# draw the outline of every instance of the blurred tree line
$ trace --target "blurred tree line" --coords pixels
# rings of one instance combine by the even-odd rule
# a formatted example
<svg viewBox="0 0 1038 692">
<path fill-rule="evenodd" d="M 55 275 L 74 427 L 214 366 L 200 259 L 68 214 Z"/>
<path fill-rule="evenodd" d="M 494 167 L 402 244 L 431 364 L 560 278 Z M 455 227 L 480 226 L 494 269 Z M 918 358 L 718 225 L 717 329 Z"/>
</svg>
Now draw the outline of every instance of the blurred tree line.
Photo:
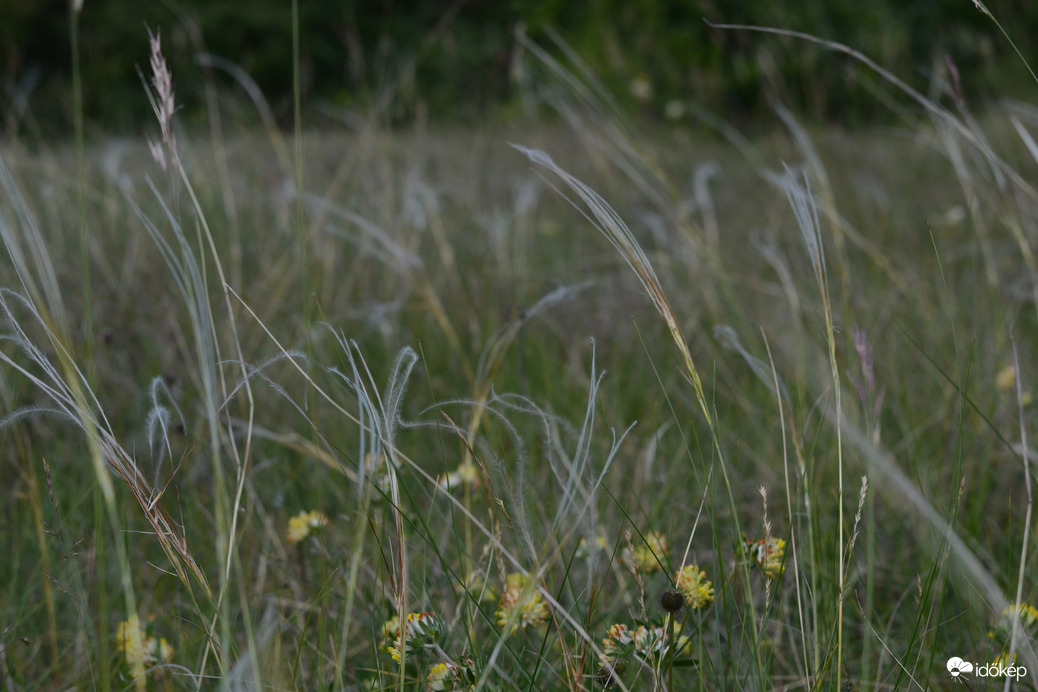
<svg viewBox="0 0 1038 692">
<path fill-rule="evenodd" d="M 542 46 L 553 46 L 549 37 L 556 31 L 621 100 L 662 118 L 667 103 L 691 101 L 728 118 L 752 118 L 768 109 L 771 97 L 779 97 L 814 119 L 852 121 L 868 120 L 886 107 L 874 91 L 881 83 L 849 60 L 795 39 L 711 28 L 705 21 L 764 25 L 805 32 L 853 46 L 914 85 L 925 89 L 934 70 L 953 63 L 968 97 L 1015 95 L 1037 88 L 995 25 L 968 0 L 613 0 L 299 0 L 300 56 L 304 104 L 346 111 L 377 108 L 389 121 L 405 121 L 421 112 L 434 119 L 466 122 L 509 115 L 520 100 L 518 30 Z M 136 132 L 150 113 L 137 71 L 148 67 L 147 27 L 162 34 L 164 52 L 171 65 L 183 119 L 203 118 L 207 83 L 226 93 L 245 93 L 225 70 L 205 70 L 198 57 L 209 54 L 235 63 L 259 86 L 281 123 L 291 122 L 293 58 L 291 1 L 287 0 L 167 0 L 133 3 L 116 0 L 84 0 L 77 16 L 85 118 L 92 132 Z M 69 3 L 62 0 L 1 0 L 0 5 L 0 115 L 7 133 L 68 133 L 73 114 Z M 1038 4 L 1032 0 L 990 0 L 986 3 L 1028 58 L 1037 57 Z"/>
</svg>

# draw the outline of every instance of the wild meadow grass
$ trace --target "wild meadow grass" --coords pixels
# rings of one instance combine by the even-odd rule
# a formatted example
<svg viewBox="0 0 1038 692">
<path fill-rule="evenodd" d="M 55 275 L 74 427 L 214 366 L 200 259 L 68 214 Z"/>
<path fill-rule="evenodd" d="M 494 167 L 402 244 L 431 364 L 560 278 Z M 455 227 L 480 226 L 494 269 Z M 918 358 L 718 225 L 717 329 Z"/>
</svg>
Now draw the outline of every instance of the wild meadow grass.
<svg viewBox="0 0 1038 692">
<path fill-rule="evenodd" d="M 1026 667 L 1017 687 L 1033 687 L 1038 668 L 1032 485 L 1038 222 L 1038 109 L 1017 102 L 970 111 L 949 80 L 898 111 L 899 124 L 867 130 L 809 129 L 779 106 L 770 135 L 745 136 L 721 117 L 635 127 L 588 75 L 531 45 L 540 98 L 556 115 L 476 130 L 382 129 L 373 118 L 351 130 L 241 131 L 218 109 L 207 133 L 176 130 L 174 94 L 157 45 L 149 78 L 159 122 L 152 139 L 33 149 L 7 141 L 0 156 L 0 233 L 3 239 L 0 449 L 6 483 L 0 567 L 0 671 L 7 689 L 587 690 L 924 689 L 1005 684 L 947 670 L 949 658 Z"/>
</svg>

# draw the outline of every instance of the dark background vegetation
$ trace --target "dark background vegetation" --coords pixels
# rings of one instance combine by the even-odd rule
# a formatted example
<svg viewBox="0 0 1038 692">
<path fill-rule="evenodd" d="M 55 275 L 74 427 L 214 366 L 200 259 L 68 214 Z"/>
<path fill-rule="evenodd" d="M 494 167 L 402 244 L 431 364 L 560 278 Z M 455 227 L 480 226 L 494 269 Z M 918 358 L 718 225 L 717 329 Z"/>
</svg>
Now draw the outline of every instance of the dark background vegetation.
<svg viewBox="0 0 1038 692">
<path fill-rule="evenodd" d="M 806 42 L 754 33 L 713 30 L 705 21 L 758 24 L 806 32 L 857 48 L 924 90 L 934 69 L 952 59 L 968 97 L 1012 96 L 1028 86 L 1025 69 L 991 21 L 968 0 L 826 0 L 818 3 L 799 0 L 526 0 L 383 0 L 299 1 L 303 100 L 308 108 L 362 110 L 369 115 L 374 107 L 388 122 L 404 122 L 418 115 L 462 123 L 510 116 L 521 98 L 515 75 L 517 29 L 545 45 L 555 31 L 621 99 L 631 99 L 627 86 L 635 76 L 644 75 L 653 83 L 653 98 L 638 106 L 647 116 L 659 115 L 670 98 L 693 101 L 728 118 L 752 117 L 766 109 L 775 93 L 812 119 L 855 123 L 885 110 L 865 72 L 845 59 L 833 59 Z M 89 133 L 135 133 L 148 110 L 135 66 L 147 67 L 147 27 L 161 32 L 186 121 L 202 117 L 205 84 L 220 86 L 223 94 L 244 92 L 224 72 L 205 73 L 195 59 L 205 52 L 236 62 L 259 85 L 283 124 L 292 118 L 292 25 L 290 0 L 124 2 L 120 0 L 85 0 L 78 16 L 85 119 Z M 58 135 L 69 132 L 73 111 L 69 4 L 60 0 L 4 0 L 0 5 L 0 114 L 7 135 Z M 1035 56 L 1038 4 L 1030 0 L 989 0 L 988 6 L 1027 56 Z"/>
</svg>

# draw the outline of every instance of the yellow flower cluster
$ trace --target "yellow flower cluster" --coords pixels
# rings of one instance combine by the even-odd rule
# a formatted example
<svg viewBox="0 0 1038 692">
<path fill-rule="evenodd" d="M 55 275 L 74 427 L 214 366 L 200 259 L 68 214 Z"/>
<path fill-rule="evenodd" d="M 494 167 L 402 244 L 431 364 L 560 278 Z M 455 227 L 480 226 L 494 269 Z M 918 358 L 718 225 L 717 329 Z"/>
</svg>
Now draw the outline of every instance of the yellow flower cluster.
<svg viewBox="0 0 1038 692">
<path fill-rule="evenodd" d="M 1038 609 L 1028 603 L 1010 605 L 1001 612 L 993 630 L 988 633 L 989 638 L 995 640 L 1008 647 L 1009 639 L 1013 630 L 1014 620 L 1018 613 L 1021 627 L 1030 637 L 1038 633 Z"/>
<path fill-rule="evenodd" d="M 656 531 L 649 531 L 644 536 L 644 542 L 631 548 L 625 548 L 621 554 L 621 561 L 629 568 L 633 568 L 644 574 L 649 574 L 661 569 L 661 563 L 665 561 L 670 548 L 666 537 L 663 533 Z"/>
<path fill-rule="evenodd" d="M 784 569 L 783 561 L 785 553 L 786 541 L 772 537 L 768 539 L 747 540 L 747 547 L 751 557 L 762 569 L 769 579 L 775 579 L 783 573 Z"/>
<path fill-rule="evenodd" d="M 478 680 L 474 661 L 468 658 L 463 658 L 456 662 L 441 662 L 432 667 L 427 677 L 430 692 L 441 691 L 470 690 Z"/>
<path fill-rule="evenodd" d="M 430 683 L 429 690 L 434 691 L 453 689 L 453 672 L 451 669 L 452 664 L 442 662 L 432 666 L 426 680 Z"/>
<path fill-rule="evenodd" d="M 536 586 L 528 577 L 521 573 L 511 573 L 507 577 L 496 614 L 498 624 L 514 633 L 519 627 L 524 628 L 537 625 L 544 622 L 548 619 L 549 612 Z"/>
<path fill-rule="evenodd" d="M 603 535 L 600 534 L 591 539 L 584 537 L 580 538 L 575 555 L 578 559 L 585 559 L 592 556 L 597 552 L 604 552 L 610 549 L 610 544 Z"/>
<path fill-rule="evenodd" d="M 1002 652 L 991 665 L 998 667 L 1010 667 L 1015 665 L 1017 660 L 1017 655 L 1015 652 L 1011 657 L 1008 652 Z"/>
<path fill-rule="evenodd" d="M 1016 370 L 1014 365 L 1011 364 L 1004 367 L 997 373 L 995 381 L 996 387 L 999 391 L 1008 391 L 1015 386 L 1016 378 Z"/>
<path fill-rule="evenodd" d="M 701 570 L 695 565 L 689 565 L 675 572 L 675 586 L 682 594 L 687 605 L 694 609 L 701 608 L 714 601 L 715 593 L 712 583 L 706 579 L 705 572 Z"/>
<path fill-rule="evenodd" d="M 1015 388 L 1017 376 L 1015 365 L 1009 364 L 1002 368 L 996 375 L 995 384 L 998 391 L 1008 394 L 1015 393 Z M 1021 396 L 1021 402 L 1024 406 L 1028 406 L 1032 403 L 1033 399 L 1031 392 L 1024 389 Z"/>
<path fill-rule="evenodd" d="M 607 637 L 602 640 L 603 650 L 599 660 L 606 666 L 617 660 L 633 655 L 647 661 L 655 661 L 666 657 L 671 648 L 671 640 L 665 627 L 640 625 L 633 630 L 623 624 L 613 624 L 607 631 Z M 690 637 L 679 635 L 681 628 L 679 623 L 675 623 L 674 629 L 677 651 L 684 652 L 690 644 Z"/>
<path fill-rule="evenodd" d="M 302 542 L 312 534 L 316 534 L 328 524 L 328 518 L 322 513 L 316 510 L 308 512 L 301 512 L 297 515 L 290 518 L 288 522 L 287 535 L 287 540 L 290 545 L 296 545 Z"/>
<path fill-rule="evenodd" d="M 408 656 L 426 648 L 433 647 L 439 639 L 442 626 L 439 616 L 432 612 L 408 613 L 406 620 L 406 625 L 401 627 L 400 619 L 395 616 L 389 620 L 383 625 L 382 634 L 386 651 L 391 655 L 394 660 L 399 661 L 404 650 Z"/>
<path fill-rule="evenodd" d="M 996 659 L 995 664 L 1008 667 L 1014 665 L 1016 661 L 1016 654 L 1010 657 L 1008 652 L 1010 648 L 1015 619 L 1019 617 L 1021 633 L 1025 639 L 1035 636 L 1038 632 L 1038 609 L 1027 603 L 1011 605 L 1002 610 L 993 629 L 988 632 L 988 636 L 1000 652 Z"/>
<path fill-rule="evenodd" d="M 633 651 L 633 637 L 627 625 L 621 624 L 614 624 L 608 628 L 606 638 L 602 640 L 603 648 L 603 653 L 600 657 L 601 661 L 605 664 L 629 654 Z"/>
<path fill-rule="evenodd" d="M 173 648 L 165 638 L 158 638 L 141 627 L 140 617 L 136 614 L 119 623 L 117 630 L 117 650 L 124 655 L 126 664 L 132 677 L 138 680 L 138 687 L 143 687 L 143 677 L 148 667 L 160 663 L 167 663 L 172 660 Z"/>
<path fill-rule="evenodd" d="M 1005 631 L 1011 632 L 1013 625 L 1014 616 L 1019 613 L 1020 622 L 1022 627 L 1033 632 L 1038 624 L 1038 609 L 1028 604 L 1024 603 L 1019 605 L 1011 605 L 1004 609 L 1001 613 L 996 627 Z"/>
</svg>

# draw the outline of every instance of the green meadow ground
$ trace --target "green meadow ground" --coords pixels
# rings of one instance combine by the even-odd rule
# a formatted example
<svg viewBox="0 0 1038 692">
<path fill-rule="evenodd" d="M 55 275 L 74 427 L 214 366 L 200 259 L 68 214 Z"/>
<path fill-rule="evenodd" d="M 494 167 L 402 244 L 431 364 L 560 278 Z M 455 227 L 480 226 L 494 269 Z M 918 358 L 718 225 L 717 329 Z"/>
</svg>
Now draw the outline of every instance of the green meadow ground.
<svg viewBox="0 0 1038 692">
<path fill-rule="evenodd" d="M 142 140 L 88 145 L 80 172 L 74 146 L 30 151 L 8 141 L 0 165 L 0 228 L 4 241 L 0 396 L 3 490 L 0 573 L 0 671 L 7 689 L 430 689 L 429 675 L 455 675 L 457 689 L 575 690 L 942 689 L 956 684 L 944 665 L 953 655 L 983 665 L 1013 651 L 1035 685 L 1035 610 L 1023 606 L 1015 639 L 1007 605 L 1037 603 L 1029 441 L 1036 364 L 1038 201 L 1038 111 L 1009 103 L 972 116 L 951 107 L 905 109 L 896 125 L 862 131 L 804 130 L 792 116 L 776 116 L 767 137 L 683 123 L 635 128 L 597 101 L 573 97 L 560 117 L 474 131 L 426 129 L 304 132 L 299 151 L 292 136 L 258 132 L 179 135 L 180 171 L 159 168 Z M 713 585 L 668 618 L 659 597 L 692 564 Z M 328 520 L 309 534 L 294 516 L 313 510 Z M 972 690 L 1003 684 L 971 675 Z M 416 612 L 405 631 L 386 622 Z M 402 634 L 404 656 L 390 654 Z"/>
</svg>

